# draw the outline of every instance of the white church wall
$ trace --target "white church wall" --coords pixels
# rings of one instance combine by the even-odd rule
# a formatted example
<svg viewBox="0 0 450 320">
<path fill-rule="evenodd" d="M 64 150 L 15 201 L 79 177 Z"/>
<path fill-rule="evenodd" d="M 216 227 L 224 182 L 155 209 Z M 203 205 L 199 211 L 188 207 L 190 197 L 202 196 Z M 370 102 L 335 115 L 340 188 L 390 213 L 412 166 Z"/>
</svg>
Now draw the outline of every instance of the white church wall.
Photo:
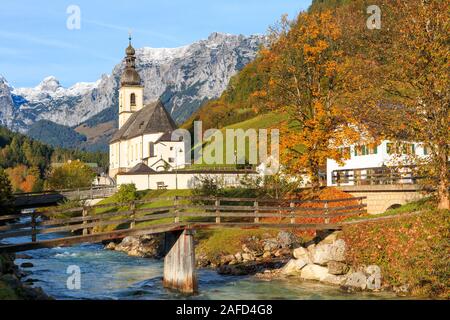
<svg viewBox="0 0 450 320">
<path fill-rule="evenodd" d="M 240 186 L 240 181 L 246 176 L 245 174 L 225 173 L 179 173 L 172 172 L 166 173 L 144 175 L 117 175 L 117 185 L 119 186 L 123 184 L 135 184 L 137 189 L 140 191 L 145 190 L 154 190 L 158 189 L 158 183 L 159 183 L 169 190 L 182 189 L 191 189 L 200 182 L 199 178 L 202 177 L 216 178 L 226 187 L 235 187 Z M 252 177 L 257 178 L 258 174 L 248 174 L 247 177 Z"/>
</svg>

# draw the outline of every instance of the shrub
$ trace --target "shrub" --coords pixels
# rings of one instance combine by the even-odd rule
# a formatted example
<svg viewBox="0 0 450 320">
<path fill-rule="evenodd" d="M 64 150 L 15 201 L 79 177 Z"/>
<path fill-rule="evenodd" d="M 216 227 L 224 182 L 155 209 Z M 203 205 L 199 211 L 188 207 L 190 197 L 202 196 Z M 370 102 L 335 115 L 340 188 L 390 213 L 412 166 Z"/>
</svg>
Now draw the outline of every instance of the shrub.
<svg viewBox="0 0 450 320">
<path fill-rule="evenodd" d="M 116 195 L 117 201 L 121 203 L 126 203 L 131 202 L 137 199 L 137 190 L 135 184 L 121 184 L 119 188 L 118 192 Z"/>
</svg>

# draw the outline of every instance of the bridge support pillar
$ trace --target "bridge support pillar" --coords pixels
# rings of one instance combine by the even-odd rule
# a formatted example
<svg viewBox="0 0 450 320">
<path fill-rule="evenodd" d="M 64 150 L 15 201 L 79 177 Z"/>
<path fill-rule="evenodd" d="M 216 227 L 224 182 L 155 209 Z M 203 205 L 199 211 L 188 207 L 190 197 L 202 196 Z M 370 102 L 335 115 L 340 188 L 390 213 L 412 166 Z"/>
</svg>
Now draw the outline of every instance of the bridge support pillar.
<svg viewBox="0 0 450 320">
<path fill-rule="evenodd" d="M 164 270 L 163 283 L 164 287 L 178 291 L 187 294 L 195 294 L 198 290 L 198 286 L 195 262 L 195 255 L 193 234 L 193 230 L 186 230 L 179 232 L 165 233 L 165 241 L 166 255 L 164 261 Z"/>
</svg>

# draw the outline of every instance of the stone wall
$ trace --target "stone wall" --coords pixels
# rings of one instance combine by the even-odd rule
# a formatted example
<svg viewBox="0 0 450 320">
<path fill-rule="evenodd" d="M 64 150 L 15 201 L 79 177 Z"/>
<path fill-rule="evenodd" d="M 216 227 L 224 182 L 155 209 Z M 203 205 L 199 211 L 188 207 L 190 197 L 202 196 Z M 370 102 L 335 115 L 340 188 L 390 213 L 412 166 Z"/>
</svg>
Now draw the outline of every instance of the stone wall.
<svg viewBox="0 0 450 320">
<path fill-rule="evenodd" d="M 348 186 L 336 187 L 339 189 L 356 197 L 366 197 L 363 203 L 367 204 L 367 212 L 370 214 L 377 214 L 384 213 L 389 208 L 396 205 L 403 205 L 409 202 L 416 201 L 422 198 L 427 194 L 420 190 L 420 186 L 414 185 L 369 185 L 365 186 Z"/>
</svg>

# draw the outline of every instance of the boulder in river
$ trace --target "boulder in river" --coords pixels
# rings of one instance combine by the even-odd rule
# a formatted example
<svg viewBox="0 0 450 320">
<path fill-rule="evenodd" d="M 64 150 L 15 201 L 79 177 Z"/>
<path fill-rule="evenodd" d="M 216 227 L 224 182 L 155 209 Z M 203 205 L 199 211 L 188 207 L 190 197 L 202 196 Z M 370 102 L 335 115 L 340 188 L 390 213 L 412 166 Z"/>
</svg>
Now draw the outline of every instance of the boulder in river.
<svg viewBox="0 0 450 320">
<path fill-rule="evenodd" d="M 162 256 L 163 252 L 163 235 L 145 235 L 143 236 L 135 237 L 131 236 L 124 238 L 121 243 L 115 246 L 115 250 L 118 251 L 124 252 L 131 256 L 150 258 L 158 258 Z"/>
<path fill-rule="evenodd" d="M 339 239 L 330 244 L 326 243 L 320 243 L 317 245 L 308 247 L 308 250 L 313 262 L 313 263 L 324 266 L 330 261 L 345 262 L 345 241 Z"/>
<path fill-rule="evenodd" d="M 362 272 L 358 271 L 359 272 L 355 272 L 348 275 L 344 285 L 347 289 L 352 289 L 365 290 L 367 287 L 367 279 L 366 275 Z"/>
<path fill-rule="evenodd" d="M 33 264 L 29 262 L 24 262 L 26 263 L 23 263 L 19 266 L 22 268 L 31 268 L 35 266 Z"/>
<path fill-rule="evenodd" d="M 302 259 L 292 259 L 282 268 L 281 273 L 281 274 L 289 276 L 298 275 L 301 273 L 302 268 L 306 266 L 308 262 Z"/>
<path fill-rule="evenodd" d="M 327 263 L 328 271 L 328 272 L 333 275 L 342 275 L 346 274 L 349 270 L 349 269 L 348 265 L 342 262 L 335 261 L 331 261 Z"/>
<path fill-rule="evenodd" d="M 367 281 L 367 289 L 376 291 L 381 289 L 381 270 L 379 266 L 375 265 L 370 265 L 364 269 L 365 272 L 368 276 Z"/>
<path fill-rule="evenodd" d="M 306 248 L 300 247 L 293 250 L 293 256 L 297 259 L 302 259 L 306 261 L 308 261 L 308 263 L 312 263 L 312 262 L 309 251 Z"/>
<path fill-rule="evenodd" d="M 301 278 L 308 280 L 315 280 L 320 281 L 324 280 L 328 275 L 329 277 L 328 269 L 325 267 L 314 264 L 307 264 L 301 271 Z"/>
</svg>

